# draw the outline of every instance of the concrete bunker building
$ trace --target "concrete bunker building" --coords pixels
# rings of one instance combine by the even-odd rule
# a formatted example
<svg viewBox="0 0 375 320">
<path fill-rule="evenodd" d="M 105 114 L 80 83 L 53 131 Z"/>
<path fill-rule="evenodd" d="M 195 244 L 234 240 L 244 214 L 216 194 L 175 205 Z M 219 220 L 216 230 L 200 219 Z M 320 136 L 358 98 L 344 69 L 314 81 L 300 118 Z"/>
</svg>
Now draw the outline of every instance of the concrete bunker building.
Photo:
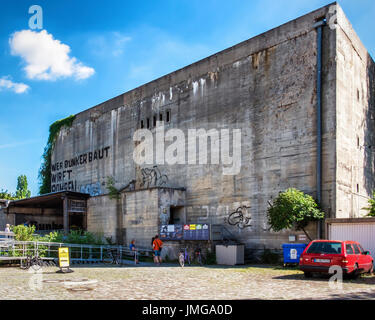
<svg viewBox="0 0 375 320">
<path fill-rule="evenodd" d="M 128 244 L 134 237 L 140 246 L 149 247 L 151 237 L 160 231 L 160 225 L 204 223 L 221 226 L 237 240 L 245 244 L 247 251 L 280 248 L 280 244 L 288 241 L 288 235 L 299 235 L 292 231 L 277 233 L 269 230 L 266 214 L 268 201 L 289 187 L 295 187 L 319 199 L 327 218 L 351 218 L 363 216 L 365 207 L 374 187 L 374 155 L 370 148 L 374 145 L 375 87 L 374 82 L 375 64 L 337 3 L 333 3 L 264 33 L 77 114 L 72 126 L 61 130 L 53 150 L 52 161 L 52 192 L 88 193 L 85 225 L 89 231 L 103 233 L 121 243 Z M 171 164 L 137 165 L 132 156 L 138 143 L 132 139 L 138 129 L 149 129 L 154 137 L 162 120 L 164 130 L 179 129 L 187 133 L 189 129 L 241 129 L 241 150 L 231 149 L 232 154 L 240 151 L 241 167 L 239 172 L 233 175 L 224 175 L 222 164 Z M 119 194 L 118 200 L 109 195 L 108 177 L 112 177 Z M 311 225 L 310 230 L 314 236 L 324 235 L 324 226 Z M 232 213 L 237 211 L 238 215 L 233 219 Z M 212 155 L 208 149 L 208 160 Z"/>
</svg>

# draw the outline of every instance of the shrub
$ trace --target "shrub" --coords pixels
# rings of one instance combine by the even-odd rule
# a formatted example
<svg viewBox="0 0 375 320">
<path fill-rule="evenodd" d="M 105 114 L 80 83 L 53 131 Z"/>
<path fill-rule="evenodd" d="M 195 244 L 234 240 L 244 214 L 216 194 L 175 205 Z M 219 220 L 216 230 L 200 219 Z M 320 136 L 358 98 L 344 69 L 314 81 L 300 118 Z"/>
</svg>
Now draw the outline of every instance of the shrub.
<svg viewBox="0 0 375 320">
<path fill-rule="evenodd" d="M 17 225 L 18 226 L 13 226 L 12 225 L 11 230 L 15 235 L 14 239 L 17 241 L 34 241 L 35 239 L 34 234 L 35 230 L 35 226 L 31 226 Z"/>
<path fill-rule="evenodd" d="M 261 262 L 267 264 L 277 264 L 280 260 L 280 255 L 277 253 L 273 252 L 269 249 L 264 249 L 261 255 Z"/>
<path fill-rule="evenodd" d="M 205 264 L 209 265 L 213 265 L 217 264 L 216 255 L 214 252 L 208 251 L 207 250 L 205 260 Z"/>
</svg>

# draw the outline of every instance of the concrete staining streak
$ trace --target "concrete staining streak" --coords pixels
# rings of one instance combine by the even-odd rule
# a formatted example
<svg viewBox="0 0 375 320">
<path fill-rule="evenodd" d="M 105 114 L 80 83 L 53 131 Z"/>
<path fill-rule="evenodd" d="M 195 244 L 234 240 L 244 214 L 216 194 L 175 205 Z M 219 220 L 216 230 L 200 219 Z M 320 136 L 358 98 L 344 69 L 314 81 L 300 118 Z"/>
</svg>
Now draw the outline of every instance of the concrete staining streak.
<svg viewBox="0 0 375 320">
<path fill-rule="evenodd" d="M 193 90 L 193 95 L 195 96 L 198 90 L 199 86 L 201 87 L 201 95 L 203 96 L 205 84 L 206 84 L 206 80 L 203 78 L 202 78 L 198 81 L 194 81 L 192 82 Z"/>
<path fill-rule="evenodd" d="M 199 84 L 198 81 L 195 81 L 192 83 L 193 87 L 193 93 L 195 96 L 198 89 Z"/>
<path fill-rule="evenodd" d="M 202 97 L 204 92 L 204 87 L 206 83 L 206 80 L 202 78 L 200 80 L 201 91 Z"/>
</svg>

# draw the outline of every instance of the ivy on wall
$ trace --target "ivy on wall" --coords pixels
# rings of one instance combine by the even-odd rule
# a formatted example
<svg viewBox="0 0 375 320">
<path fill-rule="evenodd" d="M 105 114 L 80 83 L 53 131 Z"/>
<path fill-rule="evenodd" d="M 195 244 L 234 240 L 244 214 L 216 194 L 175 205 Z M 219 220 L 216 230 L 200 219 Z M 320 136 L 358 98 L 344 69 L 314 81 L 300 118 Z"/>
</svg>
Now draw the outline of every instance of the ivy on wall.
<svg viewBox="0 0 375 320">
<path fill-rule="evenodd" d="M 64 127 L 70 128 L 72 125 L 76 117 L 74 114 L 68 117 L 57 121 L 50 125 L 48 141 L 43 153 L 42 158 L 43 159 L 41 167 L 40 166 L 38 177 L 40 185 L 39 188 L 39 194 L 45 194 L 51 192 L 51 162 L 52 152 L 57 138 L 61 129 Z"/>
</svg>

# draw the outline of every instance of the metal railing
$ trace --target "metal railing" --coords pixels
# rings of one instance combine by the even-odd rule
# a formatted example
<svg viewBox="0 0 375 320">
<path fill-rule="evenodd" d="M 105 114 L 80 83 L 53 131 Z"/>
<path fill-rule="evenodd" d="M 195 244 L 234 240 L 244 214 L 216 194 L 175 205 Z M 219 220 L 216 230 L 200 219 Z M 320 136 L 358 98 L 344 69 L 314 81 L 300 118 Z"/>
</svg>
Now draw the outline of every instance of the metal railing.
<svg viewBox="0 0 375 320">
<path fill-rule="evenodd" d="M 65 247 L 69 248 L 70 259 L 72 263 L 78 262 L 85 263 L 90 262 L 94 263 L 105 262 L 111 262 L 113 259 L 113 253 L 115 253 L 119 261 L 125 260 L 126 257 L 132 257 L 132 259 L 136 259 L 134 253 L 127 248 L 121 245 L 95 245 L 81 244 L 61 243 L 51 242 L 29 241 L 16 241 L 12 240 L 0 247 L 0 260 L 24 260 L 28 256 L 37 256 L 42 258 L 58 258 L 58 248 Z M 151 249 L 145 249 L 137 248 L 137 256 L 149 256 L 152 251 Z"/>
<path fill-rule="evenodd" d="M 12 232 L 8 232 L 0 231 L 0 240 L 8 238 L 14 238 L 15 234 Z"/>
</svg>

